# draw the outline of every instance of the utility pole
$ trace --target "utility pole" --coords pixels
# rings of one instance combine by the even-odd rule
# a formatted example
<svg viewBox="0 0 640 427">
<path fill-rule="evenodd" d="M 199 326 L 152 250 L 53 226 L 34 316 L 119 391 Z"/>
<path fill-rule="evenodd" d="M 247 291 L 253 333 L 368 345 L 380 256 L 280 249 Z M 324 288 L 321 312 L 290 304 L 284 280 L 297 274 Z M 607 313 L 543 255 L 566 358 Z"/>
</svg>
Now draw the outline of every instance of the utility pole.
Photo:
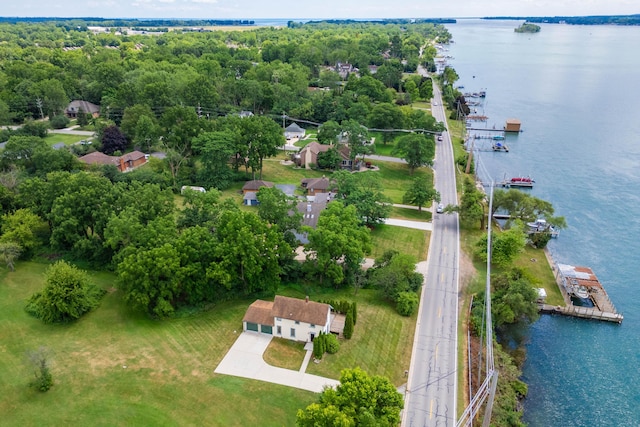
<svg viewBox="0 0 640 427">
<path fill-rule="evenodd" d="M 471 139 L 471 146 L 469 150 L 467 162 L 465 172 L 468 175 L 470 173 L 470 169 L 472 161 L 473 156 L 474 144 L 475 139 Z"/>
<path fill-rule="evenodd" d="M 36 104 L 39 109 L 41 116 L 42 120 L 44 120 L 44 116 L 42 107 L 43 105 L 41 97 L 36 99 Z"/>
<path fill-rule="evenodd" d="M 282 125 L 284 131 L 285 128 L 285 122 L 286 114 L 283 110 L 282 117 Z"/>
<path fill-rule="evenodd" d="M 498 372 L 494 371 L 492 375 L 490 390 L 488 398 L 487 405 L 485 409 L 484 417 L 482 427 L 489 427 L 490 423 L 497 385 L 498 377 Z"/>
</svg>

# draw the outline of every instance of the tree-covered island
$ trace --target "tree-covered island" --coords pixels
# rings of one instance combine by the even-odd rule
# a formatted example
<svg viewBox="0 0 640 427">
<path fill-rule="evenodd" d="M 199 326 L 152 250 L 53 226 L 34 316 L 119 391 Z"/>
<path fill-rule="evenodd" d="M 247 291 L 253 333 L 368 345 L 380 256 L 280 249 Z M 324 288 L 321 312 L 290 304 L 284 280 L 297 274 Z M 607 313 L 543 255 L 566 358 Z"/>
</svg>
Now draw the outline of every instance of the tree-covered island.
<svg viewBox="0 0 640 427">
<path fill-rule="evenodd" d="M 513 30 L 517 33 L 536 33 L 540 32 L 541 28 L 540 26 L 531 23 L 525 22 L 518 27 Z"/>
</svg>

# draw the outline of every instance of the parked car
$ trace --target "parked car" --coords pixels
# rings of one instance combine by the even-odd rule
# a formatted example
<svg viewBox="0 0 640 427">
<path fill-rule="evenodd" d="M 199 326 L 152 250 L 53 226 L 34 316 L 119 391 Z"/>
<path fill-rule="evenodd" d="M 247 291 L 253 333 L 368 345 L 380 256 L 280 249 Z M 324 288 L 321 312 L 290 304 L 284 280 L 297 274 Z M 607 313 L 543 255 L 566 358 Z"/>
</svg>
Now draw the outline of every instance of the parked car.
<svg viewBox="0 0 640 427">
<path fill-rule="evenodd" d="M 444 205 L 442 204 L 438 204 L 436 211 L 438 213 L 443 213 L 444 209 Z"/>
<path fill-rule="evenodd" d="M 440 134 L 437 138 L 438 141 L 443 141 L 443 138 Z"/>
</svg>

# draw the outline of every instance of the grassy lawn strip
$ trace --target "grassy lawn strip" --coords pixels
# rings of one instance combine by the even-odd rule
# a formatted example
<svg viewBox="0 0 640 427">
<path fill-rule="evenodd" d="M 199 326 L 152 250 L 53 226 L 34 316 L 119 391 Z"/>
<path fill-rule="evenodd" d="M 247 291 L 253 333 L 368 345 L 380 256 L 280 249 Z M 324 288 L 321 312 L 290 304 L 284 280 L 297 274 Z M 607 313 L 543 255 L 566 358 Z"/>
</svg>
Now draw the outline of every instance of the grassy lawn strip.
<svg viewBox="0 0 640 427">
<path fill-rule="evenodd" d="M 409 175 L 409 170 L 406 164 L 396 163 L 392 162 L 374 161 L 374 164 L 379 167 L 382 180 L 384 184 L 384 194 L 390 198 L 393 203 L 401 204 L 404 195 L 414 179 L 419 176 L 428 176 L 433 183 L 433 171 L 429 168 L 420 168 L 415 171 L 413 176 Z"/>
<path fill-rule="evenodd" d="M 282 338 L 274 337 L 263 355 L 264 361 L 270 365 L 292 370 L 299 370 L 302 364 L 306 352 L 304 349 L 304 343 L 300 342 L 296 342 Z"/>
<path fill-rule="evenodd" d="M 418 230 L 402 227 L 383 225 L 378 225 L 371 232 L 373 250 L 370 257 L 375 258 L 379 257 L 389 250 L 394 249 L 400 252 L 412 255 L 419 261 L 423 261 L 426 259 L 428 247 L 429 231 Z"/>
<path fill-rule="evenodd" d="M 209 311 L 186 317 L 163 321 L 152 320 L 126 307 L 116 286 L 113 273 L 89 272 L 96 283 L 109 291 L 98 308 L 75 323 L 64 325 L 46 325 L 25 313 L 24 306 L 27 298 L 42 287 L 45 264 L 23 261 L 12 274 L 0 269 L 0 339 L 2 346 L 0 353 L 0 412 L 4 426 L 51 425 L 88 425 L 111 426 L 146 425 L 211 425 L 212 419 L 216 425 L 244 426 L 249 425 L 294 425 L 296 411 L 317 399 L 314 393 L 277 385 L 214 374 L 213 371 L 236 339 L 242 328 L 241 320 L 252 299 L 221 303 Z M 49 392 L 42 394 L 27 387 L 32 376 L 31 369 L 25 362 L 27 352 L 41 347 L 50 348 L 54 386 Z"/>
<path fill-rule="evenodd" d="M 44 139 L 47 144 L 51 146 L 61 142 L 67 145 L 71 145 L 78 142 L 82 140 L 88 140 L 93 138 L 87 136 L 81 135 L 77 135 L 59 134 L 49 133 Z"/>
<path fill-rule="evenodd" d="M 417 221 L 422 221 L 429 222 L 432 218 L 432 213 L 424 208 L 421 212 L 416 209 L 404 208 L 397 207 L 393 207 L 389 218 Z"/>
<path fill-rule="evenodd" d="M 514 265 L 528 271 L 531 276 L 538 280 L 534 285 L 545 289 L 547 294 L 546 303 L 552 305 L 559 305 L 564 306 L 564 301 L 561 293 L 554 276 L 551 267 L 548 262 L 542 249 L 535 249 L 527 245 L 524 252 L 520 254 L 514 263 Z"/>
<path fill-rule="evenodd" d="M 268 181 L 274 182 L 276 184 L 294 184 L 299 185 L 302 178 L 318 178 L 329 174 L 321 171 L 309 170 L 302 168 L 296 168 L 292 165 L 283 165 L 279 162 L 283 159 L 281 154 L 276 158 L 265 159 L 263 163 L 263 172 L 262 179 Z"/>
</svg>

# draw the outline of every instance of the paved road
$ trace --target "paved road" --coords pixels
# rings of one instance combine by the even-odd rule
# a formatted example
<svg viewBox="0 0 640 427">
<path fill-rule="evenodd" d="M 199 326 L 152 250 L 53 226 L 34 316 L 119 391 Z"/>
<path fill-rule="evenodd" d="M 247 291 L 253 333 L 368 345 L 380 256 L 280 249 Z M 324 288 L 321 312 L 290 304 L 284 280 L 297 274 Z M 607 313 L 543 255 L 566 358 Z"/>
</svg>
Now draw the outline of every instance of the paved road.
<svg viewBox="0 0 640 427">
<path fill-rule="evenodd" d="M 76 130 L 68 128 L 64 129 L 59 129 L 49 130 L 49 133 L 58 134 L 76 135 L 79 136 L 94 136 L 96 132 L 90 131 L 86 131 Z"/>
<path fill-rule="evenodd" d="M 456 418 L 457 341 L 459 232 L 457 214 L 443 214 L 434 216 L 430 247 L 426 268 L 427 273 L 422 295 L 415 335 L 402 423 L 404 427 L 431 426 L 455 426 Z M 440 192 L 443 205 L 457 204 L 453 152 L 449 132 L 445 132 L 442 141 L 436 143 L 436 161 L 434 165 L 436 188 Z M 446 122 L 439 88 L 434 84 L 434 100 L 438 104 L 431 110 L 438 121 Z"/>
</svg>

